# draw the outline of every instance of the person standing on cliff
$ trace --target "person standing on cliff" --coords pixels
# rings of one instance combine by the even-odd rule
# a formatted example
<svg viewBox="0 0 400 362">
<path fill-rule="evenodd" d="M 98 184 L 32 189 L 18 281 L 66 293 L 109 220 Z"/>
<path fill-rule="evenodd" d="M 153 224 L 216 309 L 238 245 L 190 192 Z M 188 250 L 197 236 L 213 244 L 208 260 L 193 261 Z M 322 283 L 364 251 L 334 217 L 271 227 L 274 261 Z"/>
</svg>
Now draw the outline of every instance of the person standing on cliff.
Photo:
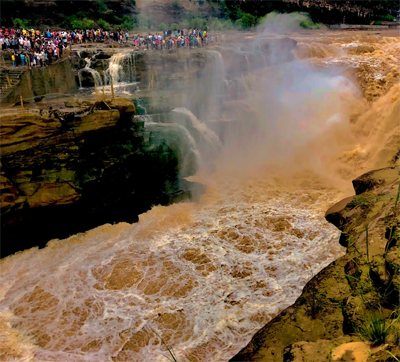
<svg viewBox="0 0 400 362">
<path fill-rule="evenodd" d="M 21 66 L 24 66 L 25 64 L 25 57 L 23 53 L 21 53 L 20 56 L 21 62 Z"/>
</svg>

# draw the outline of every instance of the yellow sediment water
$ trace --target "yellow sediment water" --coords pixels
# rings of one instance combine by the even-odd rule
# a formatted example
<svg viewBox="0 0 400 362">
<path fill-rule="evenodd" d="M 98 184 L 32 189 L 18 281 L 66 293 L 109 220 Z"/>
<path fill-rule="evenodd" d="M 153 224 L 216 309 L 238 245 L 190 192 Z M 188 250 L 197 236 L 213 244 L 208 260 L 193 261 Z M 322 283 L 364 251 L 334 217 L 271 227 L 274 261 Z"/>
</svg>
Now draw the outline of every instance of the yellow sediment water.
<svg viewBox="0 0 400 362">
<path fill-rule="evenodd" d="M 347 63 L 346 69 L 361 85 L 360 93 L 345 79 L 334 77 L 328 93 L 304 94 L 290 83 L 286 84 L 290 92 L 283 89 L 282 104 L 288 104 L 276 117 L 276 132 L 289 142 L 286 146 L 276 145 L 272 136 L 265 143 L 254 137 L 254 147 L 248 148 L 226 143 L 227 150 L 217 165 L 217 171 L 213 176 L 197 175 L 191 179 L 207 183 L 208 190 L 199 203 L 183 203 L 164 207 L 158 206 L 140 216 L 138 224 L 105 225 L 65 240 L 53 240 L 43 249 L 32 248 L 1 260 L 0 315 L 0 361 L 165 361 L 166 349 L 155 332 L 173 349 L 179 361 L 227 361 L 248 343 L 254 333 L 284 308 L 293 303 L 310 277 L 344 253 L 338 243 L 339 231 L 323 219 L 325 210 L 351 192 L 351 179 L 371 169 L 389 164 L 399 142 L 399 85 L 394 66 L 398 59 L 399 38 L 344 35 L 339 39 L 321 35 L 319 39 L 300 39 L 297 56 L 307 60 L 317 69 Z M 250 74 L 243 80 L 248 86 L 246 103 L 258 117 L 264 117 L 263 98 L 254 90 L 269 92 L 268 81 L 286 79 L 282 73 L 267 71 Z M 363 70 L 363 64 L 369 64 L 377 75 L 366 81 L 358 78 L 372 76 Z M 380 85 L 379 96 L 368 98 L 368 88 Z M 303 142 L 288 153 L 289 144 L 300 138 Z M 300 117 L 295 129 L 287 120 Z M 319 80 L 319 74 L 310 73 L 310 80 Z M 351 43 L 365 49 L 356 53 Z"/>
</svg>

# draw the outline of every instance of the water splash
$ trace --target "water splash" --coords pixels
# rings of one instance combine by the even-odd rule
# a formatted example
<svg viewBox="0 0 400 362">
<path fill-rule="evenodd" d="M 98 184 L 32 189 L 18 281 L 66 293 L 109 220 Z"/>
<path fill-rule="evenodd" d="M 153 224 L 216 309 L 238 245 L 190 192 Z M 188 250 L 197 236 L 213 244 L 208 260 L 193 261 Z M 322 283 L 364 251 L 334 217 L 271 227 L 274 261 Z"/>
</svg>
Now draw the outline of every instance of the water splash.
<svg viewBox="0 0 400 362">
<path fill-rule="evenodd" d="M 204 142 L 211 146 L 211 145 L 215 145 L 215 147 L 219 148 L 223 147 L 217 135 L 204 123 L 199 120 L 191 111 L 186 108 L 181 108 L 176 108 L 171 112 L 174 112 L 187 115 L 190 122 L 189 127 L 193 127 L 201 136 L 203 138 Z"/>
<path fill-rule="evenodd" d="M 135 55 L 135 53 L 132 52 L 128 53 L 118 53 L 114 55 L 110 58 L 109 67 L 105 73 L 105 83 L 110 84 L 116 84 L 122 82 L 131 83 L 136 81 Z"/>
<path fill-rule="evenodd" d="M 304 190 L 285 193 L 267 174 L 257 180 L 237 184 L 231 179 L 221 179 L 218 192 L 210 192 L 200 205 L 179 204 L 168 207 L 157 207 L 141 217 L 139 224 L 104 226 L 62 242 L 54 241 L 47 249 L 27 251 L 3 261 L 2 271 L 10 282 L 2 286 L 3 294 L 2 305 L 11 307 L 14 314 L 10 319 L 13 326 L 23 333 L 37 336 L 35 341 L 43 347 L 35 349 L 35 360 L 104 361 L 112 357 L 116 361 L 164 361 L 164 348 L 151 330 L 157 331 L 174 350 L 179 360 L 206 361 L 226 361 L 248 342 L 252 334 L 283 308 L 294 302 L 309 277 L 307 271 L 315 273 L 337 256 L 340 248 L 337 242 L 339 232 L 324 221 L 321 209 L 325 209 L 330 200 L 337 197 L 336 192 Z M 306 200 L 313 201 L 311 210 L 306 205 Z"/>
<path fill-rule="evenodd" d="M 84 68 L 80 70 L 79 69 L 78 75 L 80 86 L 80 88 L 84 88 L 82 86 L 82 73 L 85 72 L 90 73 L 93 77 L 94 82 L 97 87 L 99 87 L 103 85 L 103 83 L 100 74 L 94 69 L 90 68 L 91 62 L 91 60 L 87 58 L 85 58 L 86 64 Z"/>
<path fill-rule="evenodd" d="M 135 98 L 136 102 L 136 106 L 142 110 L 141 113 L 144 113 L 142 114 L 147 115 L 147 111 L 146 107 L 142 104 L 142 101 L 140 97 L 137 97 Z"/>
<path fill-rule="evenodd" d="M 200 121 L 191 111 L 185 108 L 176 108 L 171 112 L 173 112 L 187 116 L 181 124 L 181 125 L 185 127 L 191 135 L 196 141 L 197 147 L 199 150 L 199 163 L 201 168 L 208 165 L 217 159 L 220 155 L 222 150 L 222 146 L 221 142 L 219 138 L 205 123 Z"/>
<path fill-rule="evenodd" d="M 211 65 L 212 63 L 213 71 L 213 75 L 214 75 L 219 79 L 225 79 L 225 67 L 221 53 L 217 51 L 213 50 L 207 50 L 207 54 L 209 55 L 212 60 Z"/>
</svg>

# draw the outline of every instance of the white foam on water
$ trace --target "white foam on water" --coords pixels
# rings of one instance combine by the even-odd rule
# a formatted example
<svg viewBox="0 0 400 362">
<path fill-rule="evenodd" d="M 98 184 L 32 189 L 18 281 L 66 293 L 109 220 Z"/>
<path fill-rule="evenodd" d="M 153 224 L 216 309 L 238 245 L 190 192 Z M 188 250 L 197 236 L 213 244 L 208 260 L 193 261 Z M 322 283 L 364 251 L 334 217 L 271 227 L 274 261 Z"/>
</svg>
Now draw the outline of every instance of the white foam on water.
<svg viewBox="0 0 400 362">
<path fill-rule="evenodd" d="M 363 44 L 357 43 L 350 43 L 346 44 L 341 44 L 342 47 L 352 47 L 352 48 L 361 46 Z"/>
<path fill-rule="evenodd" d="M 282 191 L 269 176 L 232 186 L 232 178 L 219 184 L 220 192 L 210 191 L 199 205 L 179 204 L 168 207 L 157 207 L 141 217 L 139 224 L 106 226 L 88 232 L 86 236 L 77 235 L 66 241 L 52 242 L 46 249 L 25 251 L 2 261 L 2 280 L 9 281 L 2 285 L 1 309 L 11 311 L 8 320 L 14 330 L 24 336 L 31 336 L 35 346 L 33 360 L 104 361 L 164 361 L 165 348 L 154 331 L 158 333 L 174 351 L 180 361 L 226 361 L 241 349 L 256 331 L 281 310 L 295 301 L 307 280 L 341 253 L 338 241 L 339 231 L 324 220 L 322 211 L 338 194 L 319 190 Z"/>
<path fill-rule="evenodd" d="M 109 67 L 105 73 L 105 83 L 117 85 L 118 83 L 123 82 L 131 83 L 136 81 L 136 74 L 135 53 L 131 52 L 126 53 L 117 53 L 113 55 L 110 59 L 109 63 Z"/>
</svg>

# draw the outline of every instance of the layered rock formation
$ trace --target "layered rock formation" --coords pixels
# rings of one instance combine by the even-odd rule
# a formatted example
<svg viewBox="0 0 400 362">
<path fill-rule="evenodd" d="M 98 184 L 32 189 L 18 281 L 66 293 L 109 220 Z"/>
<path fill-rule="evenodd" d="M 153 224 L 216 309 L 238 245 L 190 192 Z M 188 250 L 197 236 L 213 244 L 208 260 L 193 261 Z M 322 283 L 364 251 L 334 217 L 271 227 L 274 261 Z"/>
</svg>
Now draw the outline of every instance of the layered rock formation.
<svg viewBox="0 0 400 362">
<path fill-rule="evenodd" d="M 343 232 L 339 242 L 348 249 L 346 255 L 331 264 L 312 279 L 306 286 L 295 304 L 286 309 L 255 334 L 250 343 L 230 361 L 263 361 L 268 362 L 297 361 L 317 362 L 326 361 L 385 361 L 391 358 L 389 352 L 399 357 L 399 316 L 398 312 L 399 292 L 399 245 L 400 241 L 399 228 L 399 174 L 397 166 L 366 173 L 352 182 L 357 195 L 344 199 L 327 211 L 326 218 Z M 373 341 L 366 331 L 374 320 L 381 324 L 387 335 L 383 341 Z"/>
<path fill-rule="evenodd" d="M 19 102 L 21 96 L 25 102 L 32 102 L 39 101 L 42 96 L 52 94 L 58 94 L 58 95 L 75 93 L 78 87 L 76 83 L 71 60 L 67 58 L 47 67 L 30 69 L 23 72 L 19 84 L 11 89 L 11 91 L 1 99 L 1 102 L 5 104 L 12 102 Z M 5 56 L 9 58 L 11 57 L 11 52 Z"/>
<path fill-rule="evenodd" d="M 87 96 L 84 101 L 74 98 L 61 101 L 42 101 L 39 108 L 28 108 L 26 113 L 5 115 L 1 117 L 1 172 L 2 256 L 37 244 L 44 245 L 51 237 L 64 237 L 108 222 L 135 221 L 138 215 L 154 204 L 165 204 L 190 194 L 189 184 L 181 178 L 196 172 L 196 153 L 185 132 L 175 124 L 166 124 L 156 127 L 146 128 L 142 119 L 135 118 L 136 110 L 132 103 L 122 98 L 104 99 Z"/>
</svg>

